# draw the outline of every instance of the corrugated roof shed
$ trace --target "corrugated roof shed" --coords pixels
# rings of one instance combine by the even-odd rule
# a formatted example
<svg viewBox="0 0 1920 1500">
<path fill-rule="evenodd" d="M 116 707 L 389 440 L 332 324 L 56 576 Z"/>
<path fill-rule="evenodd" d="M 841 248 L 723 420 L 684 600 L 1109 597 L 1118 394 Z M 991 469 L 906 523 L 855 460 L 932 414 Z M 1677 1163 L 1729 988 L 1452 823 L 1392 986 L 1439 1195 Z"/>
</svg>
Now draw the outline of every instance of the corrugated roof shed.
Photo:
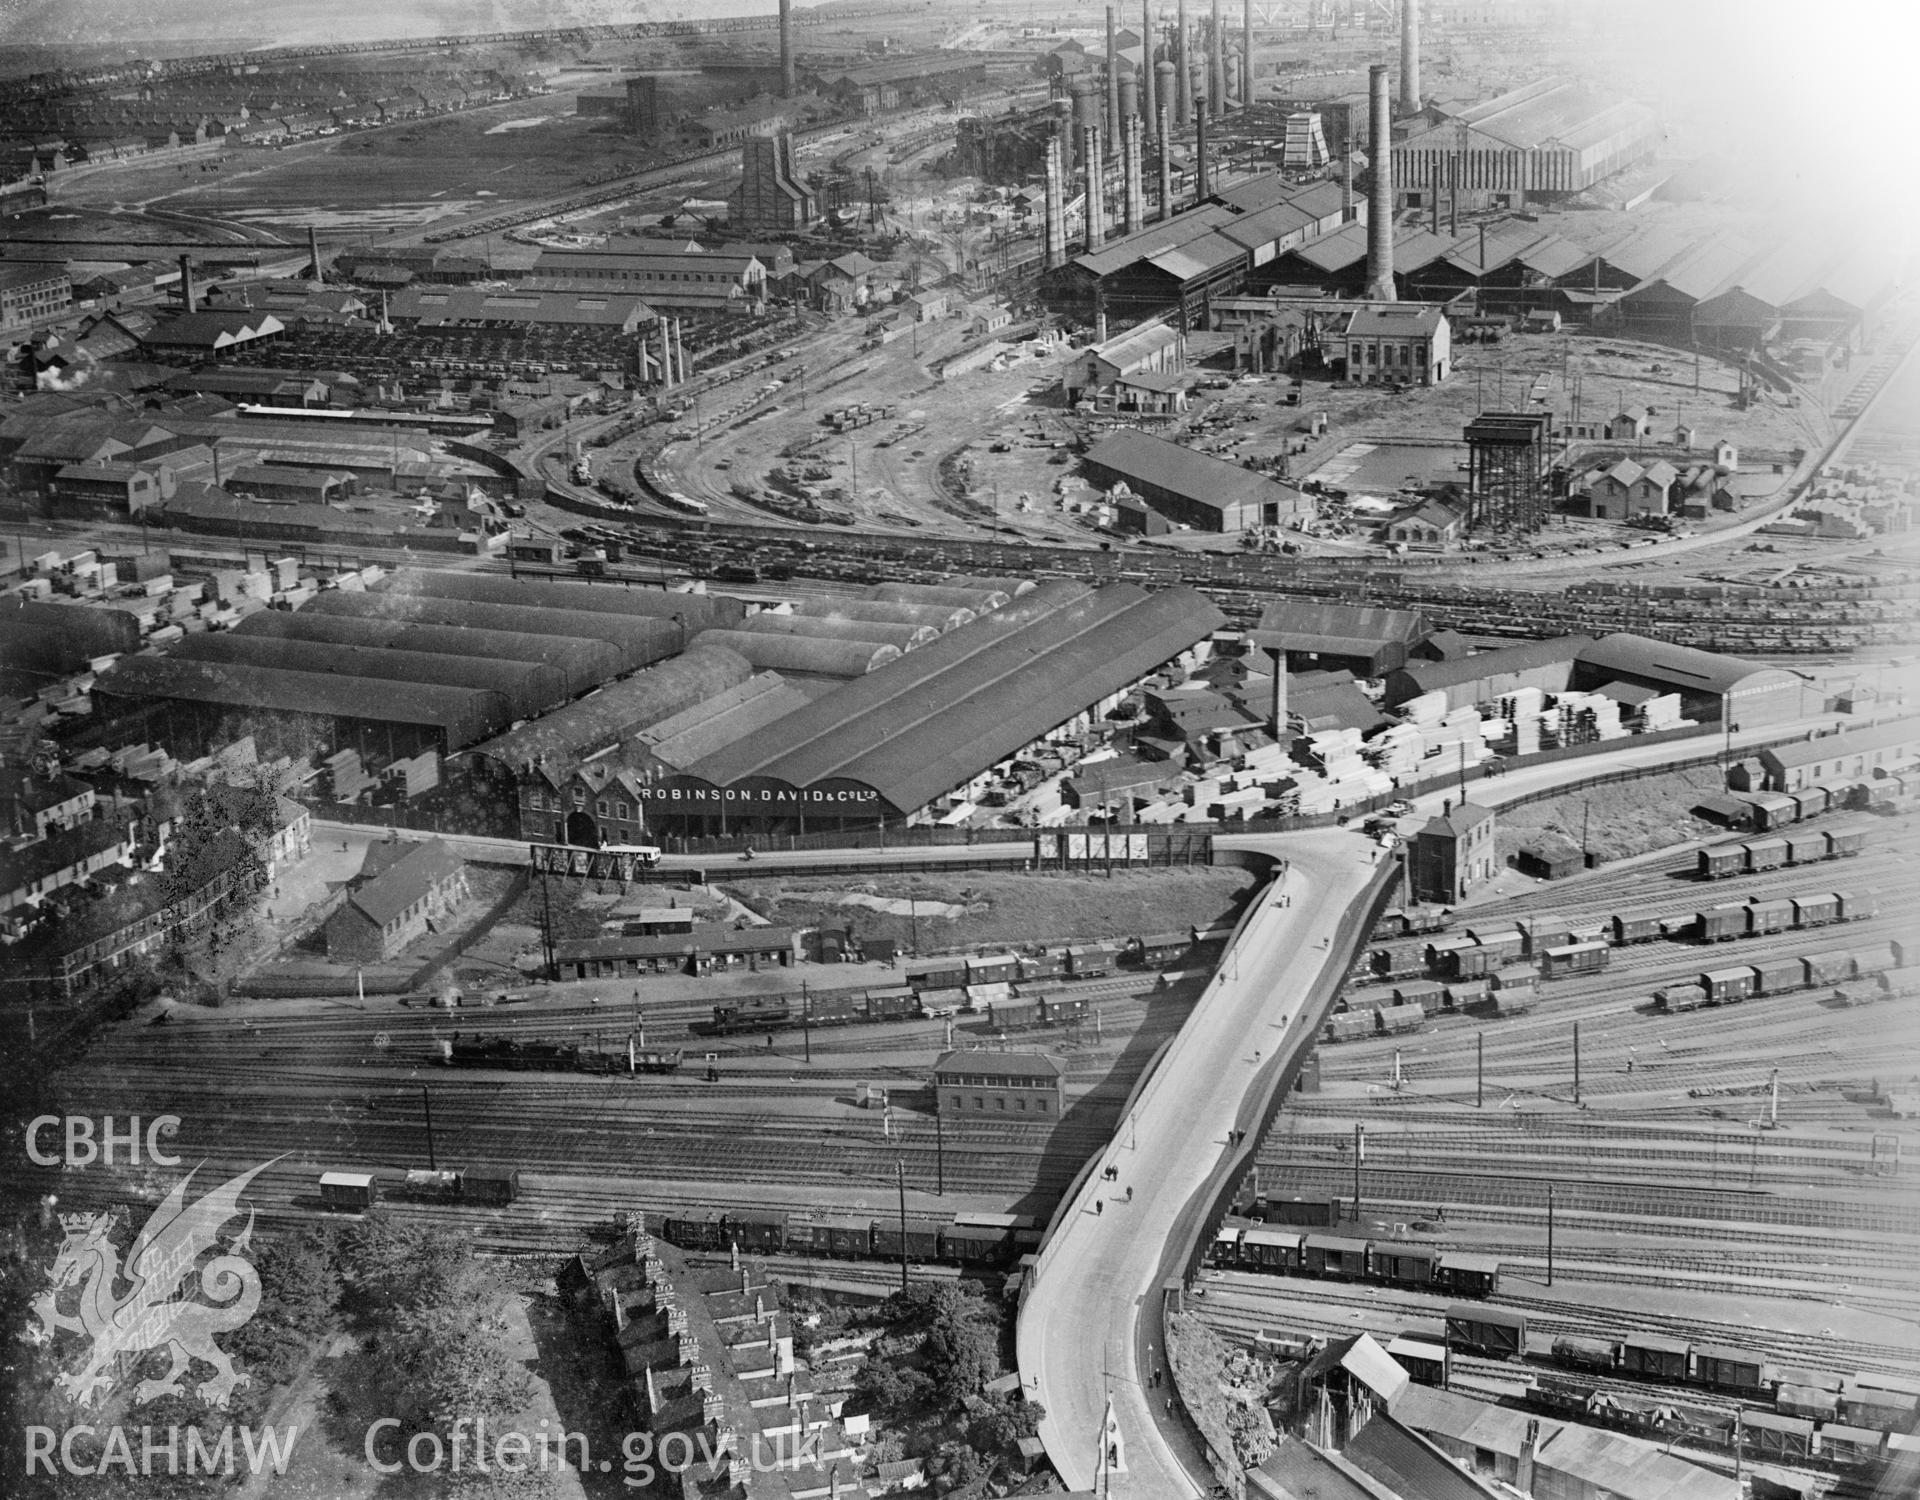
<svg viewBox="0 0 1920 1500">
<path fill-rule="evenodd" d="M 1272 1453 L 1258 1467 L 1245 1473 L 1248 1493 L 1270 1500 L 1407 1500 L 1376 1481 L 1345 1459 L 1322 1451 L 1297 1438 L 1282 1433 Z"/>
<path fill-rule="evenodd" d="M 1526 1412 L 1475 1400 L 1455 1393 L 1416 1384 L 1405 1390 L 1394 1408 L 1394 1418 L 1415 1432 L 1485 1449 L 1502 1456 L 1517 1457 L 1526 1445 L 1528 1423 L 1538 1420 L 1543 1436 L 1562 1425 L 1551 1419 L 1530 1417 Z"/>
<path fill-rule="evenodd" d="M 605 640 L 428 624 L 406 624 L 348 616 L 266 610 L 248 616 L 233 627 L 232 633 L 440 654 L 449 656 L 537 664 L 561 674 L 565 697 L 575 697 L 621 673 L 621 652 Z"/>
<path fill-rule="evenodd" d="M 1270 651 L 1291 650 L 1328 654 L 1367 653 L 1392 644 L 1408 651 L 1427 635 L 1427 623 L 1418 612 L 1288 599 L 1267 604 L 1251 637 L 1253 643 Z"/>
<path fill-rule="evenodd" d="M 1570 635 L 1523 643 L 1442 662 L 1411 661 L 1400 671 L 1420 693 L 1471 682 L 1487 677 L 1575 660 L 1594 643 L 1593 638 L 1583 635 Z"/>
<path fill-rule="evenodd" d="M 807 705 L 809 698 L 774 672 L 759 672 L 749 680 L 658 723 L 640 733 L 636 739 L 664 763 L 682 770 Z"/>
<path fill-rule="evenodd" d="M 835 776 L 873 787 L 898 813 L 911 813 L 1004 759 L 1083 709 L 1138 680 L 1225 625 L 1225 616 L 1205 597 L 1183 588 L 1150 595 L 1128 584 L 1089 591 L 1084 586 L 1051 581 L 1008 606 L 860 680 L 826 695 L 759 736 L 692 767 L 693 773 L 721 786 L 759 774 L 805 786 Z"/>
<path fill-rule="evenodd" d="M 504 292 L 477 288 L 412 285 L 402 290 L 390 301 L 389 316 L 400 321 L 417 320 L 423 327 L 469 323 L 498 323 L 561 326 L 604 327 L 630 331 L 654 319 L 653 311 L 637 296 L 623 293 L 538 290 Z"/>
<path fill-rule="evenodd" d="M 1448 1456 L 1385 1413 L 1376 1413 L 1346 1445 L 1345 1457 L 1398 1495 L 1426 1500 L 1500 1500 L 1506 1491 L 1492 1488 L 1465 1471 Z"/>
<path fill-rule="evenodd" d="M 442 730 L 449 750 L 460 749 L 499 731 L 512 721 L 511 706 L 502 694 L 477 689 L 343 677 L 326 674 L 147 656 L 125 657 L 95 682 L 94 694 L 138 701 L 173 699 L 271 713 L 320 716 L 377 723 L 408 724 Z"/>
<path fill-rule="evenodd" d="M 1920 744 L 1920 719 L 1908 718 L 1868 729 L 1821 737 L 1797 743 L 1768 747 L 1760 753 L 1773 760 L 1783 769 L 1803 764 L 1822 761 L 1862 752 L 1911 748 Z"/>
<path fill-rule="evenodd" d="M 978 611 L 967 606 L 932 603 L 913 603 L 833 596 L 798 599 L 793 603 L 795 616 L 813 618 L 835 618 L 927 626 L 941 633 L 955 629 L 975 618 Z"/>
<path fill-rule="evenodd" d="M 938 638 L 939 632 L 929 626 L 885 623 L 868 620 L 856 620 L 841 616 L 804 616 L 768 611 L 747 616 L 736 629 L 743 632 L 822 640 L 856 642 L 876 646 L 887 645 L 903 653 Z"/>
<path fill-rule="evenodd" d="M 1013 591 L 999 584 L 958 584 L 936 585 L 913 583 L 885 583 L 872 586 L 871 597 L 875 602 L 972 609 L 977 615 L 1001 608 L 1012 598 Z"/>
<path fill-rule="evenodd" d="M 1576 654 L 1580 665 L 1606 676 L 1647 677 L 1695 691 L 1725 694 L 1755 675 L 1785 670 L 1732 656 L 1675 645 L 1628 633 L 1613 633 L 1583 647 Z"/>
<path fill-rule="evenodd" d="M 671 621 L 621 617 L 578 611 L 489 604 L 405 594 L 328 591 L 304 605 L 302 614 L 345 616 L 404 624 L 426 624 L 604 641 L 619 649 L 621 671 L 630 671 L 671 655 L 681 644 L 680 628 Z"/>
<path fill-rule="evenodd" d="M 695 637 L 693 645 L 719 647 L 734 651 L 757 669 L 820 677 L 853 678 L 875 671 L 902 654 L 896 646 L 876 642 L 761 633 L 742 630 L 708 630 Z"/>
<path fill-rule="evenodd" d="M 642 730 L 746 681 L 753 673 L 747 661 L 736 653 L 715 646 L 698 644 L 678 658 L 649 668 L 574 703 L 477 746 L 474 750 L 514 769 L 529 763 L 544 764 L 552 775 L 563 776 L 587 756 L 617 744 Z"/>
<path fill-rule="evenodd" d="M 1744 1487 L 1739 1481 L 1666 1454 L 1658 1446 L 1633 1436 L 1575 1424 L 1566 1424 L 1544 1440 L 1536 1460 L 1536 1474 L 1541 1467 L 1573 1478 L 1594 1492 L 1610 1494 L 1622 1500 L 1740 1500 Z"/>
<path fill-rule="evenodd" d="M 1134 485 L 1135 480 L 1170 492 L 1191 503 L 1223 511 L 1240 506 L 1278 504 L 1284 516 L 1299 508 L 1302 498 L 1299 491 L 1256 472 L 1135 429 L 1119 429 L 1099 439 L 1086 454 L 1086 462 L 1112 472 Z"/>
<path fill-rule="evenodd" d="M 42 603 L 16 595 L 0 599 L 0 625 L 56 637 L 62 644 L 85 653 L 88 657 L 135 650 L 140 643 L 140 631 L 137 622 L 127 613 L 79 603 Z"/>
<path fill-rule="evenodd" d="M 562 674 L 537 664 L 483 658 L 220 632 L 205 632 L 183 636 L 170 651 L 171 658 L 246 665 L 390 681 L 424 683 L 500 692 L 507 698 L 515 718 L 529 718 L 559 705 L 568 698 Z"/>
<path fill-rule="evenodd" d="M 628 615 L 683 621 L 690 633 L 701 629 L 730 626 L 745 616 L 745 604 L 731 597 L 609 585 L 512 578 L 466 572 L 404 568 L 393 573 L 377 591 L 382 594 L 410 594 L 491 604 L 509 604 L 591 614 Z"/>
</svg>

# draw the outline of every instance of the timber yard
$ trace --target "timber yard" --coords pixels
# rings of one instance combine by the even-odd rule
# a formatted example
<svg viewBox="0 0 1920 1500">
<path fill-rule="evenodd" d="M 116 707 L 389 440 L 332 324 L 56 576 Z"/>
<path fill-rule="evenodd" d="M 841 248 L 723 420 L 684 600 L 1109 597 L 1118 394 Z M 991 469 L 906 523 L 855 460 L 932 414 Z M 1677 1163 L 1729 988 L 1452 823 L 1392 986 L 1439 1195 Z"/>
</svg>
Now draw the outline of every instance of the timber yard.
<svg viewBox="0 0 1920 1500">
<path fill-rule="evenodd" d="M 118 0 L 85 0 L 0 21 L 0 794 L 7 816 L 1 915 L 6 1494 L 847 1500 L 898 1493 L 1306 1500 L 1911 1500 L 1920 1495 L 1920 933 L 1920 645 L 1920 295 L 1898 121 L 1900 16 L 1816 40 L 1773 12 L 1557 0 L 599 3 L 438 8 L 187 1 L 131 22 Z"/>
</svg>

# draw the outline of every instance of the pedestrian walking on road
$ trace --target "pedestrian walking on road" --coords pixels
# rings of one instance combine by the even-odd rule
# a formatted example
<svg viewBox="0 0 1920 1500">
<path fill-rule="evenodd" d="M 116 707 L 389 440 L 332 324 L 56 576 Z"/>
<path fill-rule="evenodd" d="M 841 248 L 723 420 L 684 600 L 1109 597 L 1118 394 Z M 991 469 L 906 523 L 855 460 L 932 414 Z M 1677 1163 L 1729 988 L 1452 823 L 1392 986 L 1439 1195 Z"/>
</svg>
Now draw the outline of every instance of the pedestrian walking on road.
<svg viewBox="0 0 1920 1500">
<path fill-rule="evenodd" d="M 1133 1187 L 1129 1186 L 1126 1193 L 1126 1200 L 1129 1204 L 1133 1201 L 1134 1193 Z"/>
<path fill-rule="evenodd" d="M 1103 1215 L 1104 1211 L 1104 1200 L 1096 1200 L 1096 1211 L 1097 1215 Z"/>
</svg>

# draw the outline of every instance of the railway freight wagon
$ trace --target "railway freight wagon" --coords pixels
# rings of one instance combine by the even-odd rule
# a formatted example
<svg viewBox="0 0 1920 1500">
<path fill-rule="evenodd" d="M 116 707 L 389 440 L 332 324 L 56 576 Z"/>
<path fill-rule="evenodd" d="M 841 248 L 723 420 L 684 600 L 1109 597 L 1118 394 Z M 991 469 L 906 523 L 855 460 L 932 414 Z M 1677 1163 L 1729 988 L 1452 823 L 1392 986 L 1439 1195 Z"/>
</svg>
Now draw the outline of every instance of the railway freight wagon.
<svg viewBox="0 0 1920 1500">
<path fill-rule="evenodd" d="M 1866 828 L 1856 826 L 1817 830 L 1807 830 L 1760 839 L 1710 846 L 1698 852 L 1696 874 L 1700 879 L 1719 879 L 1858 855 L 1865 848 Z"/>
<path fill-rule="evenodd" d="M 360 1212 L 372 1207 L 377 1200 L 378 1194 L 376 1179 L 370 1174 L 338 1171 L 322 1173 L 318 1182 L 321 1201 L 324 1207 L 334 1210 Z"/>
<path fill-rule="evenodd" d="M 1446 1343 L 1449 1348 L 1504 1359 L 1517 1359 L 1525 1352 L 1527 1337 L 1527 1323 L 1524 1314 L 1494 1308 L 1454 1305 L 1445 1310 Z"/>
<path fill-rule="evenodd" d="M 1610 948 L 1605 942 L 1594 941 L 1563 944 L 1543 950 L 1542 976 L 1549 980 L 1571 976 L 1599 973 L 1607 968 L 1610 957 Z"/>
</svg>

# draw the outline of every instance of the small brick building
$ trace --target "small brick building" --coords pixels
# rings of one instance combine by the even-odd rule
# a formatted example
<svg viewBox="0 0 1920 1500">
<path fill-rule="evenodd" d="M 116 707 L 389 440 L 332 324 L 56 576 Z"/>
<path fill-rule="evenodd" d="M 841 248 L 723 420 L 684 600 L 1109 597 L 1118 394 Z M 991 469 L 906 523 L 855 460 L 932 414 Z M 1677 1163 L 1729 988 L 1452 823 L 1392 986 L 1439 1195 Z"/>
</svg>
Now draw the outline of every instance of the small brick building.
<svg viewBox="0 0 1920 1500">
<path fill-rule="evenodd" d="M 940 1114 L 1058 1119 L 1064 1106 L 1063 1069 L 1055 1059 L 1037 1052 L 952 1051 L 944 1054 L 935 1062 L 933 1079 Z"/>
<path fill-rule="evenodd" d="M 442 840 L 421 843 L 391 842 L 372 845 L 343 905 L 326 921 L 327 956 L 337 961 L 368 963 L 389 959 L 429 929 L 430 924 L 451 912 L 468 893 L 466 866 Z"/>
</svg>

